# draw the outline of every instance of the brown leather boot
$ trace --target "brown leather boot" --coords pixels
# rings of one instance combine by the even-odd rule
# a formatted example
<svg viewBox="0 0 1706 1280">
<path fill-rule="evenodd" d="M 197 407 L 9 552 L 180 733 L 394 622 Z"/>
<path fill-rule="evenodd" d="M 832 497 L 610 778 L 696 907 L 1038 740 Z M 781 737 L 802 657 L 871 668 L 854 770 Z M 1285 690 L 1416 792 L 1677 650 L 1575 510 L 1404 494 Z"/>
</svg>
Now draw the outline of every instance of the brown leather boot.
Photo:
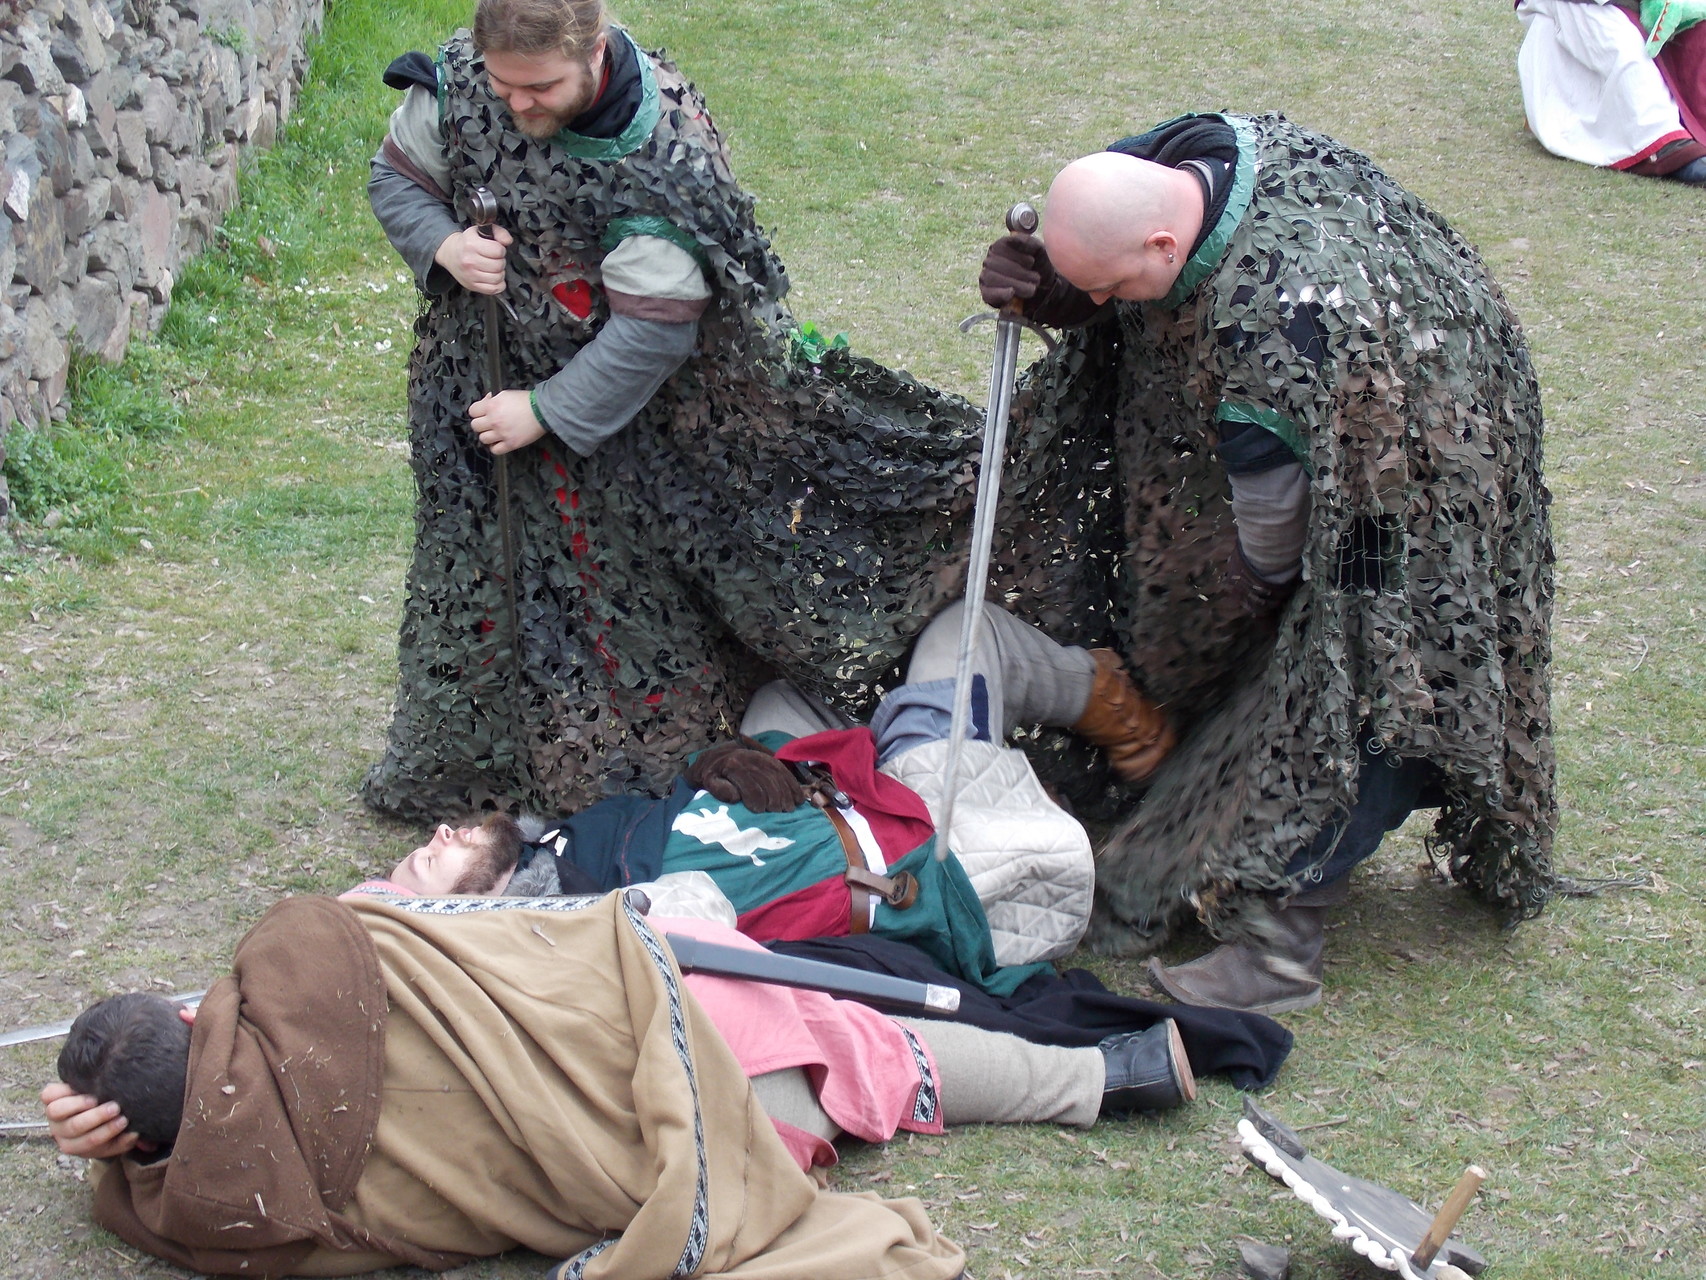
<svg viewBox="0 0 1706 1280">
<path fill-rule="evenodd" d="M 1144 781 L 1156 770 L 1177 742 L 1175 733 L 1164 711 L 1144 694 L 1131 679 L 1118 653 L 1111 649 L 1092 649 L 1097 671 L 1084 711 L 1071 730 L 1104 749 L 1114 773 L 1128 785 Z"/>
<path fill-rule="evenodd" d="M 1328 908 L 1345 900 L 1348 880 L 1342 879 L 1292 898 L 1287 905 L 1271 910 L 1271 942 L 1263 949 L 1246 943 L 1228 943 L 1195 960 L 1168 968 L 1151 958 L 1147 976 L 1155 987 L 1180 1003 L 1273 1015 L 1311 1007 L 1321 1001 L 1324 936 Z"/>
</svg>

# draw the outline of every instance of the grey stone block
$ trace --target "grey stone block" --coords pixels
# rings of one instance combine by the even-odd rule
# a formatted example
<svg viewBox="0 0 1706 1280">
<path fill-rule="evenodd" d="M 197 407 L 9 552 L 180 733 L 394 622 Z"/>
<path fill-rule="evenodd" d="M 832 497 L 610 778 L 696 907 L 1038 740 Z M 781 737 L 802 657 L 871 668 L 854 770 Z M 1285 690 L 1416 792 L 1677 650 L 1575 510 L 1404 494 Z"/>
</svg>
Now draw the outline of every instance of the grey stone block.
<svg viewBox="0 0 1706 1280">
<path fill-rule="evenodd" d="M 45 403 L 42 407 L 45 411 L 58 401 L 63 392 L 69 363 L 65 329 L 56 326 L 53 310 L 44 298 L 32 297 L 24 311 L 24 336 L 22 357 L 25 361 L 31 381 L 36 383 Z"/>
<path fill-rule="evenodd" d="M 133 247 L 134 234 L 116 220 L 110 219 L 96 226 L 90 237 L 85 259 L 85 270 L 92 272 L 103 272 L 111 274 L 120 282 L 121 288 L 128 290 L 135 283 L 140 263 Z"/>
<path fill-rule="evenodd" d="M 63 77 L 72 84 L 81 84 L 89 79 L 99 62 L 90 59 L 79 41 L 68 31 L 62 29 L 55 32 L 49 44 L 50 56 Z"/>
<path fill-rule="evenodd" d="M 117 363 L 123 356 L 129 337 L 129 311 L 116 280 L 106 276 L 90 276 L 80 281 L 72 295 L 75 341 L 83 351 L 97 355 L 109 363 Z"/>
<path fill-rule="evenodd" d="M 66 243 L 60 202 L 44 184 L 31 198 L 29 217 L 23 224 L 23 237 L 18 243 L 17 275 L 39 293 L 46 293 L 57 283 L 66 263 Z"/>
<path fill-rule="evenodd" d="M 172 151 L 164 146 L 156 145 L 150 147 L 150 160 L 153 171 L 155 185 L 163 191 L 175 191 L 179 185 L 177 161 Z"/>
<path fill-rule="evenodd" d="M 45 102 L 38 104 L 32 129 L 34 146 L 41 168 L 44 184 L 50 184 L 55 195 L 63 195 L 72 185 L 74 177 L 71 136 L 58 112 Z"/>
<path fill-rule="evenodd" d="M 147 137 L 147 129 L 140 110 L 122 110 L 117 112 L 115 127 L 117 146 L 117 160 L 121 170 L 145 179 L 153 176 Z"/>
<path fill-rule="evenodd" d="M 177 106 L 169 84 L 162 76 L 151 76 L 142 92 L 141 115 L 145 125 L 147 141 L 153 145 L 167 142 L 177 115 Z"/>
</svg>

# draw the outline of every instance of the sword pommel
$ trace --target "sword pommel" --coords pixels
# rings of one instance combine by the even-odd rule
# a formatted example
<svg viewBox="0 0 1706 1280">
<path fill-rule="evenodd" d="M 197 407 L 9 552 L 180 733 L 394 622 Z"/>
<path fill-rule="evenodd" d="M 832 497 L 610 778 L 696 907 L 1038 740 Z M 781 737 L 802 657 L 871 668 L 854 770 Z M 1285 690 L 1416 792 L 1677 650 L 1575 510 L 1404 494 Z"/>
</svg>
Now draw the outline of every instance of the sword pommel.
<svg viewBox="0 0 1706 1280">
<path fill-rule="evenodd" d="M 498 212 L 497 200 L 489 188 L 482 185 L 475 188 L 470 195 L 470 206 L 474 225 L 489 238 L 494 238 L 490 229 L 496 220 Z"/>
<path fill-rule="evenodd" d="M 1009 231 L 1016 234 L 1035 234 L 1040 224 L 1039 214 L 1029 202 L 1020 201 L 1011 206 L 1006 215 L 1006 225 Z"/>
</svg>

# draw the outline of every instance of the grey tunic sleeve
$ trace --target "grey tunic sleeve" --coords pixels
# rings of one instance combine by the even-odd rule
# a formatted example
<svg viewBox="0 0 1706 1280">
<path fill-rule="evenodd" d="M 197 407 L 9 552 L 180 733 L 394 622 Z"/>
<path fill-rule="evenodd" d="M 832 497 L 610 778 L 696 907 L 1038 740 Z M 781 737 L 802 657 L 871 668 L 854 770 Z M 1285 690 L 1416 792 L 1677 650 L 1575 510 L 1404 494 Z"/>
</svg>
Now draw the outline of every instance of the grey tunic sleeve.
<svg viewBox="0 0 1706 1280">
<path fill-rule="evenodd" d="M 535 388 L 535 404 L 546 426 L 577 454 L 587 455 L 630 422 L 664 382 L 692 353 L 697 339 L 697 321 L 670 323 L 617 314 L 611 316 L 593 340 L 584 346 L 562 370 Z"/>
<path fill-rule="evenodd" d="M 370 164 L 369 197 L 375 215 L 386 235 L 413 272 L 420 287 L 430 295 L 441 295 L 456 287 L 454 276 L 433 261 L 437 250 L 449 236 L 463 230 L 445 195 L 449 188 L 449 167 L 445 158 L 436 96 L 425 88 L 412 86 L 391 116 L 386 139 Z"/>
<path fill-rule="evenodd" d="M 379 154 L 371 160 L 368 192 L 371 206 L 385 234 L 412 271 L 420 288 L 430 295 L 442 295 L 457 287 L 455 278 L 433 259 L 443 240 L 463 229 L 450 207 L 398 171 Z"/>
</svg>

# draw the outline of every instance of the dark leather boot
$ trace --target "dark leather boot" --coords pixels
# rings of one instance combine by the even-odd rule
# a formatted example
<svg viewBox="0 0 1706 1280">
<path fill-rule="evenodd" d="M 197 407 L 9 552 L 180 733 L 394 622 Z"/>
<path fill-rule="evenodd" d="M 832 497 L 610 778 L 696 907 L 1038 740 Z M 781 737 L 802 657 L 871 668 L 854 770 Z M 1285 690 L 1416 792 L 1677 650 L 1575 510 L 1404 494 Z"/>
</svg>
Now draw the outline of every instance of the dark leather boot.
<svg viewBox="0 0 1706 1280">
<path fill-rule="evenodd" d="M 1292 898 L 1285 906 L 1271 909 L 1269 944 L 1259 948 L 1246 943 L 1226 943 L 1199 959 L 1168 968 L 1151 958 L 1147 973 L 1153 986 L 1180 1003 L 1273 1015 L 1311 1007 L 1321 1001 L 1324 935 L 1327 910 L 1345 900 L 1349 878 L 1342 879 Z"/>
<path fill-rule="evenodd" d="M 1104 749 L 1113 772 L 1125 783 L 1134 784 L 1147 780 L 1176 744 L 1176 735 L 1165 712 L 1135 685 L 1119 655 L 1112 649 L 1091 650 L 1096 663 L 1095 678 L 1083 713 L 1071 730 Z"/>
<path fill-rule="evenodd" d="M 1106 1074 L 1100 1114 L 1105 1115 L 1170 1109 L 1196 1098 L 1196 1084 L 1176 1023 L 1169 1017 L 1142 1031 L 1121 1033 L 1104 1038 L 1097 1044 L 1104 1060 Z"/>
</svg>

